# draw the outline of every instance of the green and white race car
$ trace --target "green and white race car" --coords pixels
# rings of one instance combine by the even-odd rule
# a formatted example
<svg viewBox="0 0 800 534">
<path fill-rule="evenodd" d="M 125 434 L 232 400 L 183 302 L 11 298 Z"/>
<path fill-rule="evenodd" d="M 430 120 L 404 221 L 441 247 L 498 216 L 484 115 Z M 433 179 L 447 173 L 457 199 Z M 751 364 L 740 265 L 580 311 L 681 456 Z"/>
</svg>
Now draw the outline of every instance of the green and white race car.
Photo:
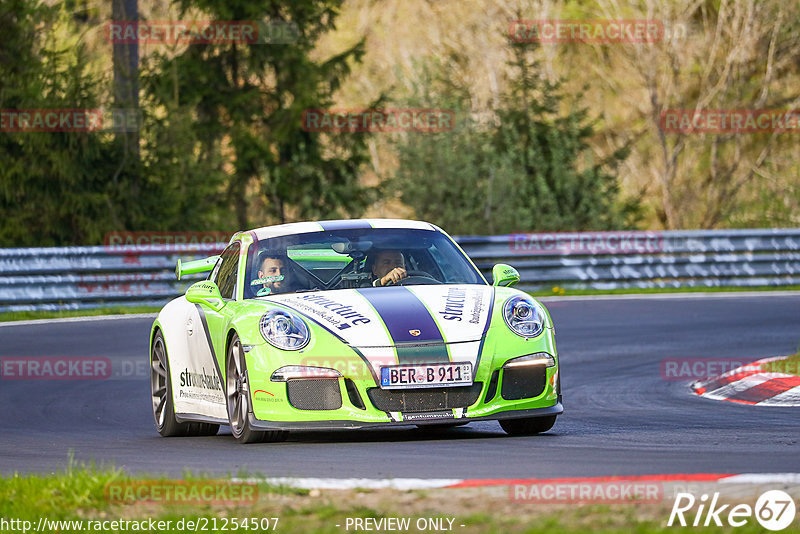
<svg viewBox="0 0 800 534">
<path fill-rule="evenodd" d="M 293 223 L 238 232 L 219 256 L 177 264 L 177 276 L 211 271 L 207 279 L 196 283 L 162 309 L 152 327 L 150 338 L 152 407 L 157 430 L 162 436 L 215 435 L 221 425 L 230 425 L 233 436 L 241 442 L 280 441 L 292 430 L 318 430 L 417 425 L 422 428 L 463 425 L 473 421 L 497 420 L 508 434 L 535 434 L 549 430 L 563 411 L 553 325 L 545 306 L 525 293 L 509 287 L 520 279 L 516 270 L 504 264 L 494 266 L 491 286 L 454 240 L 435 225 L 419 221 L 367 219 Z"/>
</svg>

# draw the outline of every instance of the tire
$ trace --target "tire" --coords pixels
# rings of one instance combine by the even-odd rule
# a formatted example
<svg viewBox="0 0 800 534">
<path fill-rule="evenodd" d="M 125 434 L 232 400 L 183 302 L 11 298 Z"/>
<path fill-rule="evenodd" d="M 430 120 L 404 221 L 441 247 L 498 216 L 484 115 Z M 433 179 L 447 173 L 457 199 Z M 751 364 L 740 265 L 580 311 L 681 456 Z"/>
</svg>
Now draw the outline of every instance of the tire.
<svg viewBox="0 0 800 534">
<path fill-rule="evenodd" d="M 241 443 L 274 442 L 284 441 L 288 436 L 288 431 L 263 431 L 255 430 L 250 427 L 248 416 L 250 411 L 250 395 L 246 363 L 246 359 L 237 334 L 234 334 L 230 342 L 226 355 L 226 403 L 230 428 L 235 439 Z"/>
<path fill-rule="evenodd" d="M 175 415 L 172 390 L 170 369 L 167 350 L 162 332 L 158 330 L 154 338 L 151 353 L 151 399 L 156 430 L 164 437 L 197 436 L 208 436 L 215 435 L 219 429 L 219 425 L 210 423 L 194 422 L 179 423 Z"/>
<path fill-rule="evenodd" d="M 551 429 L 555 423 L 557 416 L 545 416 L 547 417 L 524 418 L 499 420 L 499 422 L 503 430 L 510 435 L 521 435 L 519 436 L 533 435 L 545 432 Z"/>
</svg>

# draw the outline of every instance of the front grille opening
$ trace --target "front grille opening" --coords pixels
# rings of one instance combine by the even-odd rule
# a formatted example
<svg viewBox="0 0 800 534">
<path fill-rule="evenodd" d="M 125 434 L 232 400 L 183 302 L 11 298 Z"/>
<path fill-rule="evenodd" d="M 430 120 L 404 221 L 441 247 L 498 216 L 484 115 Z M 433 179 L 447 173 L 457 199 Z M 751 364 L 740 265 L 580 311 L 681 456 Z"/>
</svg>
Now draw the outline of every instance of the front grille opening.
<svg viewBox="0 0 800 534">
<path fill-rule="evenodd" d="M 389 412 L 422 412 L 453 409 L 454 408 L 465 408 L 475 403 L 478 399 L 483 386 L 483 382 L 476 382 L 471 386 L 444 387 L 436 388 L 401 389 L 386 390 L 378 388 L 370 388 L 367 392 L 371 402 L 379 410 Z"/>
<path fill-rule="evenodd" d="M 299 410 L 334 410 L 342 407 L 342 397 L 338 379 L 332 378 L 326 379 L 289 379 L 286 384 L 288 400 L 291 406 Z"/>
<path fill-rule="evenodd" d="M 350 403 L 357 408 L 362 410 L 366 410 L 366 406 L 353 380 L 346 377 L 345 382 L 345 387 Z"/>
<path fill-rule="evenodd" d="M 499 370 L 495 370 L 492 375 L 487 389 L 487 392 L 484 399 L 484 403 L 487 403 L 493 399 L 496 395 L 499 376 Z"/>
<path fill-rule="evenodd" d="M 502 398 L 506 400 L 517 400 L 537 397 L 543 393 L 546 383 L 546 367 L 543 365 L 530 365 L 503 369 L 501 392 Z"/>
</svg>

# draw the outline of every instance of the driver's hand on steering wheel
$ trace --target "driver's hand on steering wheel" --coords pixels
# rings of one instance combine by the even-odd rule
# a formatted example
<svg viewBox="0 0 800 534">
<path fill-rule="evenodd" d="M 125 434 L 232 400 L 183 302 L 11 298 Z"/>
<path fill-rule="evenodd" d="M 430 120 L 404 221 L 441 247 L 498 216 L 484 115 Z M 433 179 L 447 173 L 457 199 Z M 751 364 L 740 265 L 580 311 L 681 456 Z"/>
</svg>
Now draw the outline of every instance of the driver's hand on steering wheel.
<svg viewBox="0 0 800 534">
<path fill-rule="evenodd" d="M 406 269 L 400 267 L 396 267 L 380 279 L 379 285 L 384 286 L 390 283 L 397 284 L 401 280 L 407 277 Z"/>
</svg>

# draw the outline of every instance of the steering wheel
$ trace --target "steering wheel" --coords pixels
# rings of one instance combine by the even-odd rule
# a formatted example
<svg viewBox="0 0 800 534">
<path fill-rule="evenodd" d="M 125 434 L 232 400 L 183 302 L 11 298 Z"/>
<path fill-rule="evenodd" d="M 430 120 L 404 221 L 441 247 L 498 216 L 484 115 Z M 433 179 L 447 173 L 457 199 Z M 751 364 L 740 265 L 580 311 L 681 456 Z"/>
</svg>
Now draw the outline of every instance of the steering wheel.
<svg viewBox="0 0 800 534">
<path fill-rule="evenodd" d="M 406 272 L 407 276 L 401 280 L 396 284 L 392 281 L 387 282 L 386 286 L 395 285 L 402 285 L 400 286 L 419 284 L 440 284 L 443 283 L 433 277 L 427 272 L 416 270 L 407 270 Z"/>
</svg>

